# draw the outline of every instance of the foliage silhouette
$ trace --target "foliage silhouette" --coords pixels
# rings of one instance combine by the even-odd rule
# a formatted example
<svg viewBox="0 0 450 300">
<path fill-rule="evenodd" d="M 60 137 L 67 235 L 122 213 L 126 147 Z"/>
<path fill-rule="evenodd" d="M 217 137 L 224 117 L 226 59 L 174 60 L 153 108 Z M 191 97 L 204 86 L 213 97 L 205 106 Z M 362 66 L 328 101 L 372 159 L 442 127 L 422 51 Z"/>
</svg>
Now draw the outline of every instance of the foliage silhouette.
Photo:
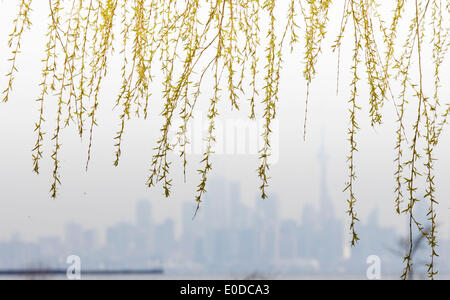
<svg viewBox="0 0 450 300">
<path fill-rule="evenodd" d="M 200 170 L 201 179 L 195 198 L 199 207 L 206 192 L 208 174 L 212 167 L 213 146 L 215 141 L 215 120 L 219 113 L 217 105 L 227 95 L 233 109 L 240 109 L 243 97 L 248 97 L 251 119 L 260 118 L 264 120 L 263 146 L 260 150 L 260 165 L 257 171 L 261 182 L 260 189 L 262 198 L 266 198 L 269 181 L 272 123 L 276 116 L 281 69 L 283 65 L 283 51 L 288 40 L 291 49 L 304 38 L 304 77 L 307 87 L 304 136 L 306 136 L 310 84 L 316 75 L 316 68 L 327 32 L 330 11 L 335 8 L 330 0 L 289 0 L 287 16 L 279 15 L 275 0 L 87 0 L 48 0 L 49 11 L 46 48 L 44 53 L 38 118 L 36 124 L 36 142 L 33 151 L 33 171 L 39 174 L 39 163 L 43 153 L 46 102 L 52 93 L 57 99 L 57 115 L 52 137 L 53 183 L 49 193 L 56 198 L 60 179 L 60 136 L 62 128 L 75 124 L 81 138 L 87 131 L 89 138 L 87 168 L 92 155 L 94 130 L 97 125 L 96 113 L 101 102 L 99 96 L 113 49 L 114 29 L 120 27 L 123 61 L 121 76 L 122 85 L 115 104 L 121 112 L 115 143 L 115 166 L 119 165 L 126 122 L 133 116 L 147 118 L 150 104 L 153 67 L 156 60 L 161 63 L 164 79 L 162 83 L 164 107 L 161 114 L 164 119 L 151 164 L 147 185 L 152 186 L 161 183 L 166 196 L 170 196 L 171 186 L 169 153 L 175 150 L 168 136 L 175 118 L 183 121 L 177 132 L 184 169 L 187 165 L 186 147 L 189 143 L 187 129 L 200 96 L 205 76 L 212 74 L 213 88 L 209 103 L 209 130 Z M 429 278 L 434 279 L 437 273 L 434 262 L 437 255 L 435 177 L 434 172 L 435 150 L 450 113 L 450 103 L 440 104 L 440 71 L 449 46 L 450 0 L 398 0 L 390 2 L 392 16 L 381 16 L 379 0 L 343 0 L 344 7 L 338 35 L 332 46 L 338 57 L 337 86 L 339 86 L 341 48 L 344 37 L 348 35 L 353 44 L 349 106 L 349 128 L 348 179 L 344 189 L 348 194 L 348 213 L 350 217 L 351 244 L 355 245 L 359 239 L 356 229 L 358 219 L 354 186 L 357 177 L 355 159 L 358 149 L 360 99 L 358 95 L 364 71 L 367 76 L 369 117 L 373 127 L 382 124 L 382 109 L 386 101 L 392 101 L 397 116 L 395 172 L 395 208 L 398 214 L 407 214 L 410 226 L 410 248 L 404 258 L 405 266 L 402 278 L 406 279 L 411 271 L 413 244 L 412 230 L 416 226 L 428 242 L 430 249 Z M 17 13 L 9 39 L 11 68 L 7 74 L 8 84 L 3 93 L 3 102 L 9 100 L 18 68 L 17 60 L 24 32 L 31 26 L 32 0 L 19 0 Z M 422 176 L 426 179 L 425 199 L 429 202 L 429 231 L 415 219 L 413 208 L 417 201 L 418 178 Z M 429 59 L 434 67 L 434 86 L 424 86 L 424 59 Z M 407 126 L 406 113 L 411 106 L 415 108 L 414 124 Z M 402 24 L 409 26 L 408 35 L 397 37 Z M 258 117 L 255 111 L 259 101 L 264 113 Z M 260 60 L 257 54 L 260 49 L 266 54 L 264 60 Z M 244 94 L 244 88 L 251 90 L 250 95 Z"/>
</svg>

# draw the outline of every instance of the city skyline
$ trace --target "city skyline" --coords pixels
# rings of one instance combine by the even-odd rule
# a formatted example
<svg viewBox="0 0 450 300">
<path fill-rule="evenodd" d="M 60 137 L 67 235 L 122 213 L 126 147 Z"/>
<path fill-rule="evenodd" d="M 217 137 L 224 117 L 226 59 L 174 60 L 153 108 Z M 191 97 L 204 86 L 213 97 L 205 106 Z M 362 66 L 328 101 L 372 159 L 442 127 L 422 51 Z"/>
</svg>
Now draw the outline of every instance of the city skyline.
<svg viewBox="0 0 450 300">
<path fill-rule="evenodd" d="M 197 217 L 193 219 L 196 204 L 183 202 L 181 235 L 176 234 L 174 219 L 168 218 L 161 222 L 156 222 L 152 210 L 152 203 L 148 200 L 139 200 L 136 205 L 134 222 L 120 222 L 108 227 L 104 233 L 106 239 L 102 243 L 99 237 L 102 233 L 75 223 L 67 223 L 64 230 L 64 238 L 55 237 L 40 237 L 37 242 L 25 242 L 17 235 L 13 235 L 8 242 L 0 241 L 0 268 L 64 267 L 66 256 L 79 255 L 87 268 L 108 269 L 133 268 L 140 269 L 161 267 L 170 272 L 239 273 L 265 273 L 356 274 L 363 276 L 366 266 L 366 258 L 371 255 L 379 255 L 384 263 L 384 269 L 391 277 L 402 269 L 395 251 L 402 253 L 398 248 L 402 237 L 392 228 L 380 226 L 377 210 L 372 212 L 368 221 L 360 223 L 359 230 L 362 235 L 371 238 L 363 239 L 354 249 L 349 249 L 347 225 L 338 218 L 328 191 L 327 176 L 327 158 L 323 145 L 317 155 L 320 162 L 320 190 L 317 208 L 307 203 L 303 208 L 301 217 L 296 219 L 280 218 L 278 197 L 271 194 L 271 200 L 260 201 L 256 207 L 250 207 L 242 201 L 240 183 L 218 177 L 211 180 L 206 200 Z M 441 239 L 444 252 L 448 247 L 448 239 Z M 445 273 L 449 266 L 440 269 Z"/>
</svg>

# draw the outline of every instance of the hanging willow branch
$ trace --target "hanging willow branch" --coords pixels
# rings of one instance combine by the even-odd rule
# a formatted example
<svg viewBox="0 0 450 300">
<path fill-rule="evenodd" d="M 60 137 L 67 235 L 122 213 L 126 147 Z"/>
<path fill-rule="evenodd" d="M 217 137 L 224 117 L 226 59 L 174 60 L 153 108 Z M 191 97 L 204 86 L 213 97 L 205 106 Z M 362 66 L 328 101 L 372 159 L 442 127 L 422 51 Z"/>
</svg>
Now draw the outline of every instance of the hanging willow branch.
<svg viewBox="0 0 450 300">
<path fill-rule="evenodd" d="M 7 87 L 3 92 L 4 97 L 2 102 L 7 102 L 9 99 L 9 95 L 13 87 L 14 80 L 15 74 L 18 70 L 16 64 L 16 58 L 20 52 L 22 36 L 25 30 L 30 28 L 31 24 L 30 18 L 29 16 L 31 8 L 31 4 L 32 0 L 20 0 L 18 6 L 18 12 L 16 17 L 13 22 L 13 28 L 12 32 L 9 36 L 8 45 L 12 50 L 12 55 L 9 60 L 11 63 L 10 71 L 6 75 L 8 79 L 8 83 Z"/>
<path fill-rule="evenodd" d="M 101 98 L 102 87 L 116 40 L 120 43 L 120 55 L 124 58 L 120 75 L 122 84 L 114 104 L 119 113 L 118 128 L 115 138 L 115 166 L 119 166 L 127 121 L 132 118 L 147 118 L 152 105 L 151 100 L 154 64 L 159 63 L 162 76 L 163 121 L 151 163 L 147 186 L 162 184 L 165 196 L 171 196 L 170 155 L 178 145 L 186 179 L 188 128 L 205 84 L 211 84 L 213 92 L 207 97 L 209 126 L 199 173 L 201 178 L 195 198 L 199 209 L 206 191 L 208 175 L 212 165 L 214 151 L 216 119 L 219 114 L 219 102 L 228 101 L 231 109 L 237 110 L 248 104 L 251 119 L 260 118 L 264 121 L 258 173 L 262 198 L 266 198 L 269 181 L 272 123 L 276 117 L 285 39 L 290 35 L 290 50 L 303 41 L 303 76 L 306 81 L 304 132 L 305 136 L 312 81 L 317 74 L 317 66 L 329 28 L 330 13 L 336 8 L 331 0 L 286 1 L 287 19 L 280 11 L 279 1 L 268 0 L 48 0 L 48 22 L 38 102 L 38 116 L 35 127 L 36 140 L 32 155 L 34 172 L 39 173 L 45 138 L 44 126 L 49 101 L 56 99 L 56 118 L 50 142 L 54 145 L 50 156 L 53 161 L 51 196 L 56 197 L 61 180 L 59 175 L 60 165 L 61 135 L 65 127 L 75 125 L 81 138 L 89 131 L 86 170 L 94 153 L 94 130 L 97 125 L 97 109 L 108 100 Z M 435 151 L 450 114 L 450 103 L 442 103 L 440 95 L 441 70 L 449 47 L 450 0 L 397 0 L 389 3 L 392 15 L 381 14 L 379 0 L 343 0 L 343 12 L 332 48 L 338 56 L 337 89 L 341 65 L 341 48 L 345 37 L 352 39 L 353 48 L 350 71 L 352 78 L 349 89 L 348 178 L 346 188 L 352 245 L 358 242 L 357 221 L 356 173 L 360 108 L 366 100 L 371 126 L 382 125 L 383 108 L 389 100 L 397 117 L 395 136 L 395 184 L 394 199 L 396 213 L 409 216 L 410 246 L 405 256 L 405 267 L 402 278 L 407 279 L 412 269 L 413 229 L 419 229 L 430 245 L 429 278 L 434 279 L 437 273 L 435 266 L 437 251 L 435 164 Z M 3 102 L 9 101 L 19 64 L 18 56 L 24 34 L 31 24 L 32 0 L 20 0 L 8 42 L 11 54 L 6 88 L 3 92 Z M 424 200 L 429 202 L 428 220 L 430 229 L 417 221 L 413 210 L 417 202 L 420 176 L 425 180 Z M 434 86 L 426 85 L 424 65 L 432 61 Z M 181 121 L 175 145 L 170 142 L 169 133 L 176 119 Z M 368 95 L 359 95 L 363 79 L 367 79 Z M 414 121 L 408 125 L 407 116 L 412 113 Z M 408 34 L 398 34 L 406 24 Z M 263 115 L 256 115 L 260 106 Z M 300 39 L 299 27 L 304 31 Z"/>
</svg>

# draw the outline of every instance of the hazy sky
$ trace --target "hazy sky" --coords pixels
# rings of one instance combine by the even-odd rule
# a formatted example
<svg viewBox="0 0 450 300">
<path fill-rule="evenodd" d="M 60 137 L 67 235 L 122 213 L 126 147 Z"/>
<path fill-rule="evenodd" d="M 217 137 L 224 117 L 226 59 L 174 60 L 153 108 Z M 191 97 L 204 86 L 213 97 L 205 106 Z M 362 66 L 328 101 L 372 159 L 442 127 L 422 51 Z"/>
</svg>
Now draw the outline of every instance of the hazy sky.
<svg viewBox="0 0 450 300">
<path fill-rule="evenodd" d="M 32 174 L 31 150 L 35 140 L 33 125 L 37 118 L 37 97 L 48 9 L 46 1 L 35 2 L 32 17 L 34 25 L 31 31 L 26 33 L 18 63 L 19 71 L 9 104 L 0 104 L 0 239 L 7 239 L 16 231 L 28 239 L 62 233 L 64 223 L 71 221 L 78 222 L 87 227 L 102 230 L 107 226 L 122 221 L 133 221 L 136 201 L 143 198 L 151 199 L 154 207 L 154 217 L 159 221 L 170 216 L 180 221 L 180 203 L 194 200 L 194 189 L 200 178 L 197 172 L 201 156 L 192 154 L 189 158 L 188 182 L 184 184 L 180 161 L 175 158 L 172 175 L 174 180 L 173 193 L 170 199 L 162 198 L 162 188 L 147 189 L 145 183 L 161 121 L 158 116 L 161 104 L 156 94 L 152 99 L 153 109 L 148 120 L 131 121 L 127 129 L 121 164 L 117 169 L 112 166 L 114 150 L 113 138 L 119 124 L 117 114 L 112 108 L 120 83 L 120 61 L 116 56 L 111 62 L 109 75 L 104 83 L 98 118 L 100 126 L 95 129 L 93 157 L 88 174 L 84 170 L 86 155 L 86 141 L 80 142 L 73 126 L 64 130 L 61 164 L 62 187 L 56 200 L 50 200 L 49 192 L 51 176 L 50 143 L 46 144 L 41 176 Z M 329 158 L 328 185 L 339 217 L 346 220 L 346 195 L 342 192 L 347 176 L 346 156 L 348 152 L 347 134 L 348 118 L 348 86 L 350 82 L 349 60 L 351 53 L 351 39 L 347 38 L 343 49 L 340 94 L 336 96 L 336 55 L 331 52 L 330 46 L 337 33 L 337 25 L 342 8 L 339 1 L 331 9 L 331 26 L 318 67 L 318 75 L 311 87 L 307 141 L 302 140 L 306 85 L 302 75 L 302 42 L 293 54 L 287 53 L 281 79 L 278 124 L 278 139 L 274 142 L 280 157 L 271 170 L 270 192 L 277 194 L 283 216 L 299 219 L 303 205 L 309 203 L 318 204 L 320 170 L 317 155 L 322 138 Z M 371 209 L 380 209 L 380 222 L 386 226 L 397 226 L 398 230 L 403 230 L 405 219 L 394 214 L 394 122 L 395 116 L 392 103 L 386 102 L 384 110 L 384 125 L 375 129 L 369 127 L 366 95 L 367 89 L 362 83 L 360 102 L 363 108 L 359 115 L 362 129 L 358 136 L 360 150 L 356 158 L 358 179 L 356 183 L 357 207 L 363 223 Z M 250 205 L 258 205 L 258 155 L 215 155 L 210 179 L 218 175 L 242 183 L 242 197 Z M 439 205 L 438 216 L 442 234 L 448 235 L 450 181 L 450 136 L 446 130 L 437 153 L 439 160 L 436 166 Z M 1 1 L 0 6 L 0 71 L 7 74 L 9 51 L 7 41 L 11 21 L 15 13 L 15 1 Z M 221 121 L 246 121 L 247 112 L 229 112 L 229 102 L 225 101 L 220 107 L 223 112 Z M 49 105 L 47 132 L 53 132 L 54 109 Z M 450 89 L 448 85 L 442 87 L 442 96 L 447 101 Z M 447 82 L 450 76 L 448 70 L 441 75 L 442 82 Z M 2 77 L 0 87 L 4 89 L 7 81 Z M 204 114 L 206 105 L 200 105 L 199 112 Z M 157 87 L 159 78 L 157 73 L 154 82 Z M 203 103 L 209 99 L 205 91 Z"/>
</svg>

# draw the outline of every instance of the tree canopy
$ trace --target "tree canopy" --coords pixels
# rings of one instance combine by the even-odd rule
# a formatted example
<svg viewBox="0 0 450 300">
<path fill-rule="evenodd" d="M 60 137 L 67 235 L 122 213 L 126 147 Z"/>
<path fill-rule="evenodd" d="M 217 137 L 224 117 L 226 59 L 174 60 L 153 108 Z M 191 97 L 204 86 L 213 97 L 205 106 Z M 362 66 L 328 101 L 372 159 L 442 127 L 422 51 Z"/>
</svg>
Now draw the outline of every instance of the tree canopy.
<svg viewBox="0 0 450 300">
<path fill-rule="evenodd" d="M 348 177 L 345 186 L 350 220 L 351 244 L 355 245 L 359 239 L 356 229 L 358 215 L 356 210 L 357 198 L 355 194 L 357 142 L 361 104 L 369 106 L 369 121 L 373 127 L 382 125 L 384 104 L 390 101 L 397 117 L 395 153 L 395 211 L 409 217 L 410 247 L 404 258 L 405 266 L 402 278 L 407 278 L 412 268 L 413 228 L 417 228 L 427 240 L 430 248 L 428 275 L 432 279 L 436 276 L 435 261 L 437 250 L 435 178 L 435 151 L 450 112 L 450 102 L 440 99 L 441 71 L 449 46 L 450 0 L 400 0 L 385 2 L 373 0 L 342 0 L 343 10 L 329 0 L 293 0 L 287 1 L 259 0 L 49 0 L 45 51 L 42 60 L 41 92 L 37 97 L 38 109 L 35 146 L 33 150 L 33 171 L 39 174 L 43 143 L 52 143 L 53 181 L 50 191 L 51 197 L 56 197 L 60 179 L 60 129 L 75 125 L 81 138 L 87 134 L 89 141 L 86 170 L 91 158 L 98 108 L 107 99 L 101 99 L 100 93 L 115 43 L 119 44 L 123 62 L 121 77 L 122 85 L 115 101 L 116 109 L 120 111 L 120 125 L 115 138 L 115 167 L 119 164 L 127 121 L 131 118 L 147 118 L 150 109 L 154 68 L 157 61 L 164 76 L 162 83 L 164 108 L 161 114 L 164 120 L 153 156 L 147 182 L 150 187 L 161 183 L 165 196 L 170 196 L 171 187 L 169 154 L 175 150 L 167 135 L 175 119 L 183 121 L 177 132 L 177 143 L 182 149 L 179 154 L 186 169 L 187 129 L 198 101 L 205 101 L 201 95 L 206 80 L 213 83 L 212 93 L 207 95 L 209 127 L 205 150 L 199 170 L 201 177 L 195 197 L 199 207 L 205 194 L 215 139 L 215 120 L 219 113 L 217 103 L 228 100 L 233 110 L 248 105 L 251 119 L 259 118 L 264 121 L 263 145 L 259 151 L 260 163 L 257 173 L 260 179 L 261 198 L 266 198 L 269 181 L 272 123 L 277 113 L 278 96 L 285 49 L 301 45 L 303 50 L 303 78 L 307 88 L 304 133 L 306 139 L 310 86 L 316 75 L 316 68 L 327 34 L 337 34 L 332 48 L 340 62 L 342 44 L 345 38 L 353 47 L 351 72 L 353 78 L 349 87 L 348 110 Z M 8 42 L 11 52 L 6 88 L 3 92 L 3 102 L 10 100 L 15 78 L 18 72 L 18 58 L 24 33 L 32 24 L 32 7 L 38 1 L 18 0 L 16 16 Z M 418 201 L 419 177 L 425 180 L 425 198 L 429 203 L 428 221 L 432 224 L 429 230 L 416 220 L 413 208 Z M 51 99 L 57 100 L 57 111 L 51 138 L 46 141 L 43 125 L 46 120 L 46 103 Z M 329 11 L 343 15 L 337 32 L 329 33 Z M 369 89 L 368 95 L 358 95 L 364 78 Z M 433 74 L 424 74 L 424 64 L 433 65 Z M 409 125 L 405 115 L 412 110 L 414 122 Z M 432 76 L 434 83 L 428 84 L 424 76 Z M 391 14 L 380 14 L 381 8 L 390 10 Z M 405 35 L 398 35 L 401 27 L 407 28 Z M 286 6 L 285 14 L 279 11 L 278 5 Z M 256 114 L 256 107 L 262 107 L 263 115 Z M 338 62 L 337 79 L 339 85 L 340 66 Z"/>
</svg>

